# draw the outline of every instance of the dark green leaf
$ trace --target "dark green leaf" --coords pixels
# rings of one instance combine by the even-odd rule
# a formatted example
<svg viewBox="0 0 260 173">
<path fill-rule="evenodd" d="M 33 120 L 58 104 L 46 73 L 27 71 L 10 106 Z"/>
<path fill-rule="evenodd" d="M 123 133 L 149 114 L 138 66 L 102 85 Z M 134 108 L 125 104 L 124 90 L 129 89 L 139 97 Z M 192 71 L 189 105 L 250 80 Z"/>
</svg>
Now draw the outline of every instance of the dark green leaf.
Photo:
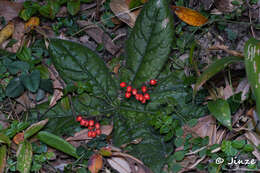
<svg viewBox="0 0 260 173">
<path fill-rule="evenodd" d="M 27 46 L 23 46 L 19 51 L 17 54 L 17 57 L 22 61 L 28 62 L 31 61 L 32 57 L 31 49 L 26 47 Z"/>
<path fill-rule="evenodd" d="M 233 142 L 229 141 L 224 140 L 221 145 L 221 149 L 225 154 L 226 152 L 227 156 L 235 156 L 238 152 L 238 150 L 232 147 L 232 143 Z"/>
<path fill-rule="evenodd" d="M 256 107 L 258 115 L 260 116 L 260 74 L 260 65 L 260 41 L 253 38 L 250 39 L 250 40 L 246 42 L 244 50 L 245 62 L 246 71 L 249 83 L 250 84 L 256 99 Z"/>
<path fill-rule="evenodd" d="M 11 74 L 15 74 L 19 72 L 28 72 L 30 68 L 29 64 L 25 62 L 21 61 L 16 61 L 12 62 L 11 64 L 9 64 L 7 68 L 8 68 L 8 70 Z"/>
<path fill-rule="evenodd" d="M 26 141 L 21 142 L 19 145 L 17 152 L 17 170 L 18 170 L 23 173 L 29 173 L 30 171 L 32 159 L 33 152 L 32 154 L 32 148 L 31 143 L 25 140 Z"/>
<path fill-rule="evenodd" d="M 174 33 L 173 24 L 173 20 L 172 13 L 169 9 L 169 5 L 167 0 L 151 0 L 144 6 L 136 21 L 135 25 L 129 38 L 126 44 L 127 59 L 126 60 L 126 67 L 127 71 L 123 75 L 123 80 L 131 83 L 135 87 L 140 87 L 144 82 L 157 77 L 161 71 L 164 65 L 168 58 L 171 48 L 173 40 L 173 31 Z"/>
<path fill-rule="evenodd" d="M 176 160 L 176 161 L 180 161 L 183 160 L 183 159 L 185 155 L 185 151 L 181 150 L 182 151 L 178 151 L 173 154 L 173 155 Z"/>
<path fill-rule="evenodd" d="M 44 99 L 45 97 L 45 91 L 41 89 L 38 89 L 36 96 L 36 101 L 38 102 Z"/>
<path fill-rule="evenodd" d="M 93 94 L 97 96 L 101 97 L 110 102 L 117 96 L 117 88 L 114 81 L 111 76 L 103 60 L 99 57 L 96 54 L 86 47 L 80 44 L 65 40 L 51 39 L 49 48 L 52 59 L 54 64 L 60 75 L 67 83 L 86 82 L 90 84 L 93 89 Z"/>
<path fill-rule="evenodd" d="M 5 92 L 6 92 L 6 96 L 14 98 L 20 96 L 24 91 L 24 86 L 23 86 L 21 81 L 19 77 L 12 79 L 8 85 L 7 86 Z"/>
<path fill-rule="evenodd" d="M 208 106 L 209 110 L 211 113 L 221 124 L 230 129 L 232 129 L 231 122 L 231 114 L 229 105 L 227 101 L 222 99 L 217 99 L 219 100 L 213 101 L 208 102 Z"/>
<path fill-rule="evenodd" d="M 232 145 L 234 148 L 241 149 L 246 143 L 246 141 L 244 140 L 234 140 L 233 142 L 232 140 Z"/>
<path fill-rule="evenodd" d="M 52 94 L 53 92 L 53 85 L 51 80 L 49 79 L 41 79 L 40 84 L 40 89 L 41 89 Z"/>
<path fill-rule="evenodd" d="M 44 119 L 46 120 L 43 120 L 39 122 L 33 124 L 28 128 L 25 130 L 24 135 L 24 139 L 27 139 L 35 134 L 39 131 L 48 123 L 48 119 Z"/>
<path fill-rule="evenodd" d="M 38 90 L 40 83 L 40 72 L 38 70 L 34 70 L 31 74 L 25 75 L 21 75 L 21 80 L 23 84 L 26 88 L 27 89 L 32 92 L 36 92 Z"/>
<path fill-rule="evenodd" d="M 216 74 L 222 70 L 228 65 L 232 63 L 238 62 L 242 61 L 242 58 L 236 57 L 224 57 L 226 58 L 219 59 L 214 62 L 204 71 L 202 75 L 198 76 L 200 77 L 198 78 L 194 88 L 194 95 L 195 95 L 198 89 L 209 79 Z"/>
<path fill-rule="evenodd" d="M 47 18 L 54 19 L 56 15 L 59 11 L 60 7 L 59 2 L 55 0 L 48 0 L 48 3 L 45 5 L 41 7 L 40 6 L 39 12 L 41 15 Z"/>
<path fill-rule="evenodd" d="M 25 21 L 29 20 L 37 11 L 37 9 L 31 8 L 26 8 L 28 9 L 23 9 L 19 14 L 20 17 Z"/>
<path fill-rule="evenodd" d="M 74 15 L 78 13 L 80 9 L 80 0 L 68 0 L 67 2 L 67 6 L 68 12 L 72 15 Z"/>
</svg>

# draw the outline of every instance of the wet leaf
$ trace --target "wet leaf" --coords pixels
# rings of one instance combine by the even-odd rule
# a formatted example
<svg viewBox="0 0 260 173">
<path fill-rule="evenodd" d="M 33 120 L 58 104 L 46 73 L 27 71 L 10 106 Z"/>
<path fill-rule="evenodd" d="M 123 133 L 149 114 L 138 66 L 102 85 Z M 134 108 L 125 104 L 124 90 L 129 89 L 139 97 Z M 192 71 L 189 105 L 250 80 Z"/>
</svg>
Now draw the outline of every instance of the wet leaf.
<svg viewBox="0 0 260 173">
<path fill-rule="evenodd" d="M 0 173 L 4 173 L 5 168 L 6 164 L 7 149 L 8 148 L 4 145 L 3 144 L 0 148 Z"/>
<path fill-rule="evenodd" d="M 226 58 L 219 59 L 214 62 L 211 64 L 209 66 L 199 77 L 196 82 L 194 89 L 194 95 L 195 95 L 199 88 L 208 80 L 213 76 L 222 70 L 228 65 L 232 63 L 238 62 L 242 61 L 242 59 L 238 57 L 224 57 Z"/>
<path fill-rule="evenodd" d="M 33 152 L 32 154 L 32 148 L 31 143 L 25 140 L 21 143 L 20 143 L 16 154 L 17 158 L 17 170 L 23 173 L 29 173 L 30 171 L 32 159 Z"/>
<path fill-rule="evenodd" d="M 208 104 L 208 106 L 209 110 L 214 117 L 223 125 L 231 130 L 232 129 L 231 122 L 231 113 L 229 105 L 227 101 L 222 99 L 219 99 L 215 101 L 210 101 Z"/>
<path fill-rule="evenodd" d="M 26 139 L 37 133 L 39 131 L 48 123 L 48 119 L 44 119 L 46 120 L 43 120 L 39 122 L 33 124 L 25 130 L 24 135 L 24 139 Z"/>
<path fill-rule="evenodd" d="M 207 18 L 202 15 L 198 12 L 194 10 L 187 8 L 179 6 L 171 6 L 171 7 L 174 11 L 177 16 L 183 21 L 188 24 L 194 26 L 201 26 L 205 24 L 208 20 Z"/>
<path fill-rule="evenodd" d="M 245 64 L 248 81 L 255 96 L 256 102 L 256 109 L 259 117 L 260 115 L 260 67 L 260 41 L 253 38 L 252 38 L 246 42 L 244 50 L 245 57 Z"/>
<path fill-rule="evenodd" d="M 12 36 L 12 35 L 14 31 L 14 23 L 10 23 L 4 27 L 0 32 L 0 45 L 11 36 Z"/>
<path fill-rule="evenodd" d="M 91 173 L 98 173 L 100 169 L 101 170 L 103 166 L 103 163 L 102 156 L 98 154 L 93 154 L 90 158 L 88 162 L 88 168 Z"/>
<path fill-rule="evenodd" d="M 38 133 L 37 137 L 41 142 L 45 143 L 50 146 L 67 154 L 72 156 L 76 158 L 78 158 L 77 154 L 76 153 L 76 148 L 74 147 L 69 143 L 63 139 L 58 136 L 55 135 L 45 131 L 42 131 Z"/>
<path fill-rule="evenodd" d="M 13 141 L 14 143 L 18 144 L 23 141 L 24 141 L 24 134 L 25 133 L 22 132 L 18 133 L 14 136 Z"/>
</svg>

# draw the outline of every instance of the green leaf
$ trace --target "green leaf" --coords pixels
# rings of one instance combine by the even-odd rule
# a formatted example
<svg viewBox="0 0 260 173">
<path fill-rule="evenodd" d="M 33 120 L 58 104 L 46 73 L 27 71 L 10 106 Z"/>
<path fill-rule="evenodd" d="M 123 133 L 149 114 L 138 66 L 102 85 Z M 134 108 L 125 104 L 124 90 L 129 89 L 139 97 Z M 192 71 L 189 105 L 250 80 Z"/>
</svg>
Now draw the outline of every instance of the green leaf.
<svg viewBox="0 0 260 173">
<path fill-rule="evenodd" d="M 0 172 L 3 173 L 5 169 L 6 163 L 7 149 L 8 148 L 4 145 L 3 144 L 0 148 Z"/>
<path fill-rule="evenodd" d="M 68 12 L 72 15 L 74 15 L 78 13 L 80 9 L 80 0 L 68 0 L 67 2 L 67 6 Z"/>
<path fill-rule="evenodd" d="M 32 157 L 33 153 L 32 152 L 32 148 L 31 143 L 25 140 L 26 141 L 24 141 L 20 143 L 16 154 L 17 158 L 17 170 L 18 170 L 23 173 L 29 173 L 30 171 L 32 161 Z"/>
<path fill-rule="evenodd" d="M 246 71 L 249 83 L 254 94 L 256 99 L 256 108 L 259 118 L 260 116 L 260 67 L 260 41 L 253 38 L 252 38 L 246 42 L 244 50 L 245 62 Z"/>
<path fill-rule="evenodd" d="M 49 79 L 41 79 L 40 83 L 40 87 L 39 85 L 40 89 L 41 89 L 47 92 L 52 94 L 53 92 L 53 85 L 51 80 Z"/>
<path fill-rule="evenodd" d="M 30 68 L 29 64 L 25 62 L 21 61 L 15 61 L 13 62 L 7 66 L 8 70 L 11 74 L 15 74 L 19 72 L 28 72 Z"/>
<path fill-rule="evenodd" d="M 55 0 L 48 0 L 48 3 L 45 5 L 41 7 L 40 6 L 39 12 L 41 15 L 47 18 L 54 19 L 56 15 L 59 11 L 60 7 L 59 2 Z"/>
<path fill-rule="evenodd" d="M 226 58 L 219 59 L 214 62 L 211 64 L 209 66 L 198 78 L 195 85 L 194 90 L 194 95 L 195 95 L 198 89 L 208 80 L 216 74 L 222 70 L 228 65 L 232 63 L 238 62 L 242 61 L 242 58 L 236 57 L 224 57 Z"/>
<path fill-rule="evenodd" d="M 43 120 L 39 122 L 33 124 L 28 128 L 25 130 L 24 135 L 24 139 L 27 139 L 35 134 L 39 131 L 48 123 L 48 119 L 44 119 L 46 120 Z"/>
<path fill-rule="evenodd" d="M 9 146 L 10 146 L 11 142 L 9 138 L 4 134 L 0 133 L 0 143 L 4 143 L 8 145 Z"/>
<path fill-rule="evenodd" d="M 28 9 L 23 9 L 19 14 L 20 17 L 25 21 L 29 20 L 37 11 L 37 9 L 31 8 L 26 8 Z"/>
<path fill-rule="evenodd" d="M 181 150 L 182 151 L 178 151 L 173 154 L 173 155 L 176 160 L 176 161 L 180 161 L 183 160 L 183 159 L 185 155 L 185 151 Z"/>
<path fill-rule="evenodd" d="M 232 143 L 233 142 L 229 141 L 224 140 L 221 145 L 221 149 L 225 154 L 226 152 L 227 156 L 235 156 L 238 152 L 238 150 L 232 147 Z"/>
<path fill-rule="evenodd" d="M 17 78 L 12 79 L 8 85 L 7 86 L 5 92 L 6 92 L 6 96 L 13 98 L 20 96 L 24 91 L 24 86 L 23 86 L 21 81 L 19 77 L 15 77 Z"/>
<path fill-rule="evenodd" d="M 60 75 L 67 84 L 81 82 L 88 82 L 93 89 L 93 94 L 103 98 L 107 101 L 111 102 L 117 95 L 117 88 L 114 81 L 111 76 L 103 60 L 96 54 L 86 47 L 80 44 L 73 42 L 65 40 L 55 39 L 51 39 L 49 49 L 52 60 L 54 64 Z"/>
<path fill-rule="evenodd" d="M 232 142 L 232 146 L 237 149 L 239 149 L 243 148 L 246 143 L 246 141 L 244 140 L 235 140 L 233 141 Z"/>
<path fill-rule="evenodd" d="M 31 61 L 32 57 L 32 53 L 30 48 L 28 48 L 25 46 L 24 46 L 18 51 L 17 56 L 21 61 L 23 61 L 27 62 Z"/>
<path fill-rule="evenodd" d="M 80 157 L 76 154 L 76 148 L 69 143 L 63 139 L 55 135 L 45 131 L 42 131 L 38 133 L 37 137 L 41 142 L 45 143 L 50 146 L 65 153 L 74 157 L 76 158 Z"/>
<path fill-rule="evenodd" d="M 222 99 L 217 99 L 219 100 L 213 101 L 208 102 L 208 108 L 212 115 L 223 125 L 231 130 L 232 129 L 231 122 L 231 114 L 229 105 L 227 101 Z"/>
<path fill-rule="evenodd" d="M 25 75 L 21 75 L 21 80 L 23 84 L 26 88 L 27 89 L 32 92 L 33 92 L 33 93 L 37 91 L 40 85 L 40 72 L 38 70 L 34 70 L 31 74 Z"/>
<path fill-rule="evenodd" d="M 244 148 L 242 149 L 246 152 L 250 152 L 254 151 L 254 149 L 253 145 L 249 144 L 245 144 Z"/>
<path fill-rule="evenodd" d="M 168 0 L 152 0 L 147 3 L 144 6 L 136 21 L 135 25 L 129 38 L 126 44 L 126 54 L 127 52 L 126 67 L 127 71 L 124 72 L 123 76 L 123 80 L 131 83 L 135 87 L 140 87 L 144 82 L 157 77 L 161 71 L 164 65 L 168 58 L 171 48 L 173 40 L 174 35 L 173 20 L 172 13 L 169 8 Z"/>
</svg>

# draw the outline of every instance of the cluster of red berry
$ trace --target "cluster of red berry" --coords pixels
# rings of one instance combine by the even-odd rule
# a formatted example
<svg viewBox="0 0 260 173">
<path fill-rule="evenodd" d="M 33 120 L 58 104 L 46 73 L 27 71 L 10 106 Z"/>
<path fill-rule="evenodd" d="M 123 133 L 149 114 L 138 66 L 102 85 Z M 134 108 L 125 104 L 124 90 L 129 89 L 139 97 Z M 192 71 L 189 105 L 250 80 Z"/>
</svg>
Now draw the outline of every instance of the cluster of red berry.
<svg viewBox="0 0 260 173">
<path fill-rule="evenodd" d="M 148 88 L 145 85 L 141 87 L 141 89 L 142 93 L 138 93 L 138 90 L 129 85 L 128 87 L 126 83 L 127 82 L 121 82 L 120 85 L 121 88 L 125 88 L 126 86 L 125 98 L 129 99 L 132 95 L 134 95 L 136 99 L 137 100 L 144 104 L 145 104 L 147 100 L 150 100 L 150 96 L 147 92 Z M 156 85 L 157 81 L 155 79 L 151 79 L 149 83 L 153 86 Z"/>
<path fill-rule="evenodd" d="M 96 137 L 96 136 L 101 134 L 100 124 L 97 122 L 96 124 L 94 120 L 89 120 L 83 119 L 83 117 L 79 115 L 78 117 L 77 115 L 76 121 L 80 122 L 80 125 L 83 126 L 88 127 L 89 131 L 88 132 L 88 137 L 92 137 L 92 138 Z"/>
</svg>

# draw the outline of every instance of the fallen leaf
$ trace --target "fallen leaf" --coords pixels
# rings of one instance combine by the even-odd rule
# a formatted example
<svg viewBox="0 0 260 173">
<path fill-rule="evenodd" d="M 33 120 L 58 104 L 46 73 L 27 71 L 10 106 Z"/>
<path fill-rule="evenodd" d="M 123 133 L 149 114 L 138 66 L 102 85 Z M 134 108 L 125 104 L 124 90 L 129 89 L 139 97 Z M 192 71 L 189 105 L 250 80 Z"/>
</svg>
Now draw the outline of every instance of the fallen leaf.
<svg viewBox="0 0 260 173">
<path fill-rule="evenodd" d="M 217 9 L 222 12 L 224 13 L 228 13 L 233 11 L 239 7 L 239 6 L 243 4 L 243 1 L 241 0 L 236 0 L 236 3 L 237 1 L 239 5 L 233 5 L 232 2 L 233 1 L 235 0 L 215 0 L 214 3 Z"/>
<path fill-rule="evenodd" d="M 110 3 L 110 7 L 114 14 L 122 21 L 128 25 L 132 28 L 134 27 L 136 19 L 141 9 L 133 11 L 129 9 L 129 5 L 128 5 L 126 0 L 112 0 Z"/>
<path fill-rule="evenodd" d="M 98 173 L 100 169 L 101 170 L 103 166 L 103 163 L 102 156 L 98 154 L 93 154 L 88 161 L 88 168 L 91 173 Z"/>
<path fill-rule="evenodd" d="M 21 132 L 17 134 L 16 134 L 13 139 L 13 141 L 15 144 L 19 144 L 20 142 L 24 141 L 24 134 L 25 133 Z"/>
<path fill-rule="evenodd" d="M 177 16 L 183 21 L 188 24 L 194 26 L 201 26 L 205 24 L 208 20 L 207 18 L 202 15 L 198 12 L 194 10 L 187 8 L 179 6 L 171 6 L 171 7 L 174 11 Z"/>
<path fill-rule="evenodd" d="M 32 29 L 37 26 L 39 26 L 40 22 L 40 19 L 37 17 L 31 17 L 28 22 L 25 23 L 25 29 Z"/>
<path fill-rule="evenodd" d="M 111 159 L 107 159 L 107 160 L 111 167 L 121 173 L 131 173 L 130 165 L 129 164 L 126 160 L 121 157 L 112 157 Z"/>
<path fill-rule="evenodd" d="M 0 0 L 0 16 L 3 16 L 4 17 L 6 22 L 8 22 L 13 19 L 17 17 L 18 17 L 20 11 L 23 7 L 23 3 L 19 3 L 11 1 L 4 0 Z"/>
<path fill-rule="evenodd" d="M 14 24 L 15 23 L 11 22 L 3 28 L 0 32 L 0 45 L 6 40 L 10 37 L 11 37 L 14 31 Z"/>
<path fill-rule="evenodd" d="M 76 134 L 72 137 L 67 138 L 66 141 L 75 141 L 82 140 L 93 139 L 90 137 L 88 137 L 88 132 L 89 130 L 87 129 L 85 129 L 80 131 L 76 133 L 74 133 Z M 113 126 L 111 125 L 103 125 L 99 128 L 101 129 L 101 134 L 110 135 L 113 129 Z"/>
</svg>

